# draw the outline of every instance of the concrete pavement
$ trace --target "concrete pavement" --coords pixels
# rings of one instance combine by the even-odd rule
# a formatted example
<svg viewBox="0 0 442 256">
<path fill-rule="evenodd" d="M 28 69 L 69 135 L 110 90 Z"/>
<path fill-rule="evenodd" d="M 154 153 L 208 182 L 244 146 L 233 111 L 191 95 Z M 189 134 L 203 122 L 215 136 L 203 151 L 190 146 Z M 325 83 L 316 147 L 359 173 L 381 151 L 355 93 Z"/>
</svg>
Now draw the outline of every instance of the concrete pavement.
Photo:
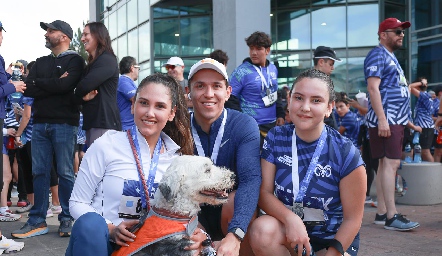
<svg viewBox="0 0 442 256">
<path fill-rule="evenodd" d="M 421 206 L 397 205 L 398 211 L 412 220 L 420 223 L 420 227 L 414 230 L 406 232 L 402 232 L 385 230 L 382 226 L 373 224 L 376 208 L 366 205 L 362 227 L 360 232 L 361 238 L 360 250 L 358 255 L 365 256 L 397 256 L 432 255 L 437 256 L 442 255 L 442 204 L 437 205 Z M 64 255 L 67 246 L 69 242 L 69 238 L 63 238 L 59 237 L 57 232 L 59 223 L 57 219 L 57 214 L 52 217 L 47 219 L 49 230 L 48 234 L 31 238 L 18 240 L 25 242 L 25 246 L 22 251 L 14 254 L 14 256 L 49 255 Z M 15 222 L 0 222 L 0 227 L 3 234 L 9 238 L 12 231 L 21 227 L 27 219 L 25 213 L 20 220 Z M 10 209 L 15 211 L 16 207 Z"/>
</svg>

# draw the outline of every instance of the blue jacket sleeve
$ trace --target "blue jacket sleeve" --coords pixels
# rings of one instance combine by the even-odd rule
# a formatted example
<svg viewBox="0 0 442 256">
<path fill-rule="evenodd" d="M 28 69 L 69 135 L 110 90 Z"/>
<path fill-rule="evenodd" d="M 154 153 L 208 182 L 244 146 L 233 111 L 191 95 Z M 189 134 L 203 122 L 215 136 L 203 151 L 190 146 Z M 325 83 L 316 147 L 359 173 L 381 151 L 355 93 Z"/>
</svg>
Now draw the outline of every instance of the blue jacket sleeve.
<svg viewBox="0 0 442 256">
<path fill-rule="evenodd" d="M 238 187 L 235 196 L 233 217 L 228 227 L 228 230 L 238 227 L 246 232 L 252 217 L 257 208 L 259 193 L 261 182 L 260 149 L 260 138 L 258 125 L 254 119 L 248 116 L 245 117 L 240 128 L 234 130 L 237 137 L 237 153 L 236 158 Z"/>
</svg>

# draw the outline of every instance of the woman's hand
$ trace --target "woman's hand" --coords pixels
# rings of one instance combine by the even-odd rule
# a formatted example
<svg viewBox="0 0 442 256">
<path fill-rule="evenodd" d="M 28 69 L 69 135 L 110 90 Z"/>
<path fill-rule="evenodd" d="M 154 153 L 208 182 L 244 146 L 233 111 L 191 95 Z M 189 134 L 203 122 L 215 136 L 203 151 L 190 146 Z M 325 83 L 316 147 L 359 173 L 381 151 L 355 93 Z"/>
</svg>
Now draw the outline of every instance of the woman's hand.
<svg viewBox="0 0 442 256">
<path fill-rule="evenodd" d="M 17 131 L 13 128 L 8 128 L 7 131 L 7 135 L 11 136 L 15 136 L 16 132 Z"/>
<path fill-rule="evenodd" d="M 195 250 L 194 256 L 200 255 L 199 254 L 202 249 L 202 242 L 207 239 L 208 239 L 206 235 L 202 232 L 200 228 L 196 228 L 194 232 L 190 237 L 190 239 L 193 243 L 190 245 L 184 248 L 186 250 Z"/>
<path fill-rule="evenodd" d="M 305 226 L 302 220 L 294 213 L 287 217 L 286 221 L 284 222 L 286 237 L 287 241 L 291 248 L 298 247 L 298 256 L 301 256 L 304 248 L 306 251 L 306 255 L 310 255 L 310 246 L 308 234 Z"/>
<path fill-rule="evenodd" d="M 90 92 L 83 97 L 84 102 L 85 101 L 89 101 L 95 98 L 95 97 L 98 93 L 98 91 L 96 90 L 94 90 Z"/>
<path fill-rule="evenodd" d="M 136 225 L 139 221 L 140 220 L 128 220 L 130 221 L 125 221 L 121 222 L 118 226 L 115 226 L 111 224 L 108 225 L 110 238 L 114 241 L 117 245 L 126 247 L 129 246 L 126 242 L 133 242 L 136 236 L 132 233 L 128 231 L 132 226 Z"/>
</svg>

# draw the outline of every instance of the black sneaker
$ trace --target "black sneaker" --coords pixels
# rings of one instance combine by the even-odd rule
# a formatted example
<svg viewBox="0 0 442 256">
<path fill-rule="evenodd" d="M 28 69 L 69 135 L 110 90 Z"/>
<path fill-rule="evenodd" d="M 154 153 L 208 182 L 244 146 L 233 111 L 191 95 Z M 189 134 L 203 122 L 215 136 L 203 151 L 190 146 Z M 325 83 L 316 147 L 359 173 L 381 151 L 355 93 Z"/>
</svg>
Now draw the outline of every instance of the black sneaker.
<svg viewBox="0 0 442 256">
<path fill-rule="evenodd" d="M 72 220 L 62 220 L 60 223 L 59 229 L 58 229 L 60 237 L 70 237 L 72 229 Z"/>
<path fill-rule="evenodd" d="M 382 215 L 380 215 L 376 213 L 375 220 L 374 219 L 374 224 L 381 225 L 385 225 L 386 219 L 387 219 L 387 215 L 386 213 Z"/>
<path fill-rule="evenodd" d="M 419 223 L 408 220 L 405 216 L 398 213 L 394 215 L 392 219 L 387 219 L 385 223 L 384 228 L 389 230 L 404 231 L 412 230 L 413 229 L 419 227 Z"/>
</svg>

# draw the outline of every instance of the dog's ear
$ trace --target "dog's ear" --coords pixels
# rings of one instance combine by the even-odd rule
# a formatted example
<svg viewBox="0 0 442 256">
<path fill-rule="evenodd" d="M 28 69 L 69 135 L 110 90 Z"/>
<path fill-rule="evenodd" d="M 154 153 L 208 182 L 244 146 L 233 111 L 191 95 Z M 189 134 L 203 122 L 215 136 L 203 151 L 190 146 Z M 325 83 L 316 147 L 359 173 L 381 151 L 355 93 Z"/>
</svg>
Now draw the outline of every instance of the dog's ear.
<svg viewBox="0 0 442 256">
<path fill-rule="evenodd" d="M 163 183 L 160 183 L 159 185 L 159 189 L 160 191 L 163 195 L 167 202 L 168 201 L 169 201 L 174 197 L 172 193 L 171 188 L 167 185 Z"/>
</svg>

